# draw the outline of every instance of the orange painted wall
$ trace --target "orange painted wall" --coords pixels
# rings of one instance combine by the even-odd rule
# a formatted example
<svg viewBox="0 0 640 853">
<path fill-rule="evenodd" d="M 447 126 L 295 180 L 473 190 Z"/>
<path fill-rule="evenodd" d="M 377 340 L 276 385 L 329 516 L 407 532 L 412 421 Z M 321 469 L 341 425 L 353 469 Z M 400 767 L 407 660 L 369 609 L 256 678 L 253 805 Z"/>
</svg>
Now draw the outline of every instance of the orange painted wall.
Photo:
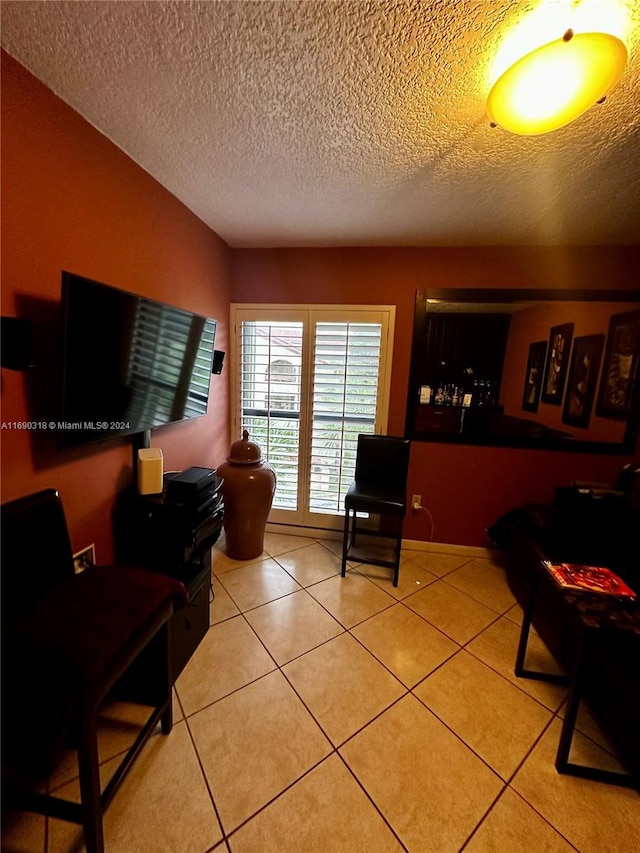
<svg viewBox="0 0 640 853">
<path fill-rule="evenodd" d="M 640 265 L 640 247 L 471 247 L 467 248 L 333 248 L 238 250 L 232 252 L 232 292 L 233 302 L 371 304 L 395 304 L 396 314 L 389 434 L 402 434 L 404 427 L 416 290 L 424 288 L 572 288 L 576 289 L 637 288 Z M 460 446 L 414 441 L 411 454 L 409 493 L 420 493 L 433 518 L 434 530 L 424 514 L 406 516 L 405 538 L 475 546 L 489 545 L 483 529 L 502 513 L 526 501 L 549 501 L 555 486 L 575 479 L 611 481 L 629 457 Z"/>
<path fill-rule="evenodd" d="M 63 269 L 218 319 L 216 349 L 228 350 L 229 250 L 225 243 L 158 183 L 12 59 L 2 53 L 2 315 L 30 317 L 34 324 L 37 366 L 26 374 L 2 369 L 1 386 L 2 422 L 7 423 L 54 417 L 58 379 L 55 369 L 59 351 L 60 277 Z M 111 511 L 116 493 L 131 482 L 133 455 L 129 438 L 64 453 L 56 451 L 52 435 L 26 430 L 2 429 L 1 481 L 3 502 L 48 486 L 60 489 L 75 550 L 95 541 L 99 562 L 112 558 Z M 153 433 L 152 445 L 162 448 L 166 471 L 197 465 L 217 467 L 229 452 L 227 367 L 212 379 L 209 415 L 191 422 L 162 428 Z"/>
</svg>

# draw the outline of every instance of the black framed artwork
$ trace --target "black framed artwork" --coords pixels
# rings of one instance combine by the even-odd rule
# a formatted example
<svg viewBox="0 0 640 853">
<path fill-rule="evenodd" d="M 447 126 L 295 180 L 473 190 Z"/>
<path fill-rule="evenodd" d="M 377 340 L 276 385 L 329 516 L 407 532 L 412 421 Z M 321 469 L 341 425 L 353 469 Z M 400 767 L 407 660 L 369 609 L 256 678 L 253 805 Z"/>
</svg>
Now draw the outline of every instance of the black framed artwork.
<svg viewBox="0 0 640 853">
<path fill-rule="evenodd" d="M 541 395 L 542 402 L 555 405 L 561 405 L 565 386 L 574 327 L 574 323 L 567 323 L 550 328 L 547 357 Z"/>
<path fill-rule="evenodd" d="M 541 341 L 530 344 L 525 377 L 522 404 L 522 409 L 534 413 L 538 411 L 547 349 L 547 341 Z"/>
<path fill-rule="evenodd" d="M 567 392 L 565 398 L 562 416 L 562 422 L 581 428 L 587 428 L 589 424 L 605 340 L 605 334 L 595 334 L 576 338 L 573 345 L 568 375 Z"/>
<path fill-rule="evenodd" d="M 627 420 L 630 411 L 633 388 L 637 373 L 640 354 L 640 309 L 612 316 L 610 320 L 606 349 L 596 408 L 596 413 L 602 417 L 622 421 Z"/>
</svg>

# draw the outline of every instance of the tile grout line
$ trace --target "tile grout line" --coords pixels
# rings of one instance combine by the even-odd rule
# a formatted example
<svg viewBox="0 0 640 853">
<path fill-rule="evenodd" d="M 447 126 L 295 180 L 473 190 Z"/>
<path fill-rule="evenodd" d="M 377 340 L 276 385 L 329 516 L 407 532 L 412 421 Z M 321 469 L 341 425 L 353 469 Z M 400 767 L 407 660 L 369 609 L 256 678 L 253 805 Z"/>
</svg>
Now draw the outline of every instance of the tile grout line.
<svg viewBox="0 0 640 853">
<path fill-rule="evenodd" d="M 226 835 L 222 821 L 211 786 L 208 779 L 196 742 L 195 738 L 191 729 L 188 718 L 185 715 L 185 721 L 188 733 L 198 764 L 202 779 L 204 782 L 216 819 L 224 840 L 226 844 Z M 213 850 L 219 845 L 219 842 L 209 849 Z M 229 850 L 228 843 L 226 848 Z"/>
<path fill-rule="evenodd" d="M 407 850 L 406 846 L 402 843 L 394 829 L 389 823 L 360 781 L 349 766 L 339 751 L 342 746 L 362 731 L 369 725 L 392 707 L 403 698 L 410 694 L 410 688 L 408 688 L 381 662 L 352 634 L 350 628 L 346 627 L 318 601 L 309 593 L 310 597 L 325 610 L 326 613 L 333 618 L 342 629 L 340 633 L 305 651 L 281 665 L 275 660 L 262 640 L 257 634 L 250 623 L 246 618 L 245 613 L 265 605 L 259 605 L 255 608 L 249 608 L 249 611 L 243 611 L 238 608 L 245 621 L 274 663 L 277 669 L 290 687 L 300 702 L 324 736 L 331 747 L 331 752 L 286 787 L 254 813 L 246 818 L 239 826 L 234 828 L 231 832 L 225 835 L 226 841 L 243 826 L 263 811 L 270 805 L 328 759 L 332 755 L 336 755 L 346 768 L 370 801 L 385 824 L 400 843 L 404 850 Z M 344 634 L 348 634 L 353 639 L 380 665 L 401 685 L 404 691 L 401 695 L 389 705 L 384 708 L 355 732 L 351 734 L 348 738 L 336 747 L 320 722 L 313 713 L 288 677 L 283 668 L 294 661 L 319 648 Z M 392 600 L 388 606 L 378 613 L 382 612 L 398 603 L 390 596 Z M 272 674 L 275 670 L 274 669 L 249 683 L 254 683 L 267 675 Z M 228 591 L 226 590 L 236 606 L 238 606 L 236 602 Z M 351 627 L 361 624 L 367 620 L 370 616 L 355 625 Z M 301 590 L 307 591 L 307 587 L 301 587 Z M 333 575 L 332 575 L 322 580 L 329 580 Z M 277 601 L 287 595 L 272 600 Z M 278 562 L 276 556 L 271 558 Z M 285 571 L 287 571 L 286 567 L 280 566 Z M 220 822 L 221 829 L 223 824 Z M 323 581 L 319 581 L 315 583 L 320 583 Z M 271 602 L 265 602 L 266 605 Z"/>
</svg>

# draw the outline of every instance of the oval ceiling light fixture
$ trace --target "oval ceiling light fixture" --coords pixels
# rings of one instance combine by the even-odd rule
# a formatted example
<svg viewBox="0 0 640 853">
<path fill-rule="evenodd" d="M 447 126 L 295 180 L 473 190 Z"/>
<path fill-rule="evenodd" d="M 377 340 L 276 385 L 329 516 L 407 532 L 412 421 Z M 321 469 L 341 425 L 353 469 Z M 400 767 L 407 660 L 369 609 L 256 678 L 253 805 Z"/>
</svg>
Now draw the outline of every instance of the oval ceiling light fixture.
<svg viewBox="0 0 640 853">
<path fill-rule="evenodd" d="M 627 51 L 623 42 L 615 36 L 607 33 L 590 32 L 575 34 L 568 29 L 563 37 L 535 49 L 518 60 L 505 71 L 494 84 L 489 94 L 487 108 L 491 123 L 519 135 L 539 135 L 556 130 L 572 122 L 605 96 L 621 78 L 627 61 Z"/>
</svg>

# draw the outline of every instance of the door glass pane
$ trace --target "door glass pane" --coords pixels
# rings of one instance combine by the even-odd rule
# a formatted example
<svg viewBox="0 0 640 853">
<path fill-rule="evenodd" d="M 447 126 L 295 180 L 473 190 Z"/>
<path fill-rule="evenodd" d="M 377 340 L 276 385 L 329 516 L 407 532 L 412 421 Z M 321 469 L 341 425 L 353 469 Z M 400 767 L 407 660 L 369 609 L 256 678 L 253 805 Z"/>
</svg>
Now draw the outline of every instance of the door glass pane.
<svg viewBox="0 0 640 853">
<path fill-rule="evenodd" d="M 343 512 L 345 494 L 354 477 L 358 433 L 375 433 L 381 337 L 381 323 L 318 322 L 315 326 L 315 340 L 313 389 L 310 483 L 308 509 L 313 512 L 339 514 Z"/>
<path fill-rule="evenodd" d="M 242 429 L 248 429 L 251 439 L 261 447 L 263 457 L 274 467 L 277 477 L 277 486 L 273 504 L 274 508 L 297 510 L 302 347 L 303 343 L 303 324 L 299 322 L 243 321 L 241 325 L 241 380 L 240 384 Z"/>
</svg>

